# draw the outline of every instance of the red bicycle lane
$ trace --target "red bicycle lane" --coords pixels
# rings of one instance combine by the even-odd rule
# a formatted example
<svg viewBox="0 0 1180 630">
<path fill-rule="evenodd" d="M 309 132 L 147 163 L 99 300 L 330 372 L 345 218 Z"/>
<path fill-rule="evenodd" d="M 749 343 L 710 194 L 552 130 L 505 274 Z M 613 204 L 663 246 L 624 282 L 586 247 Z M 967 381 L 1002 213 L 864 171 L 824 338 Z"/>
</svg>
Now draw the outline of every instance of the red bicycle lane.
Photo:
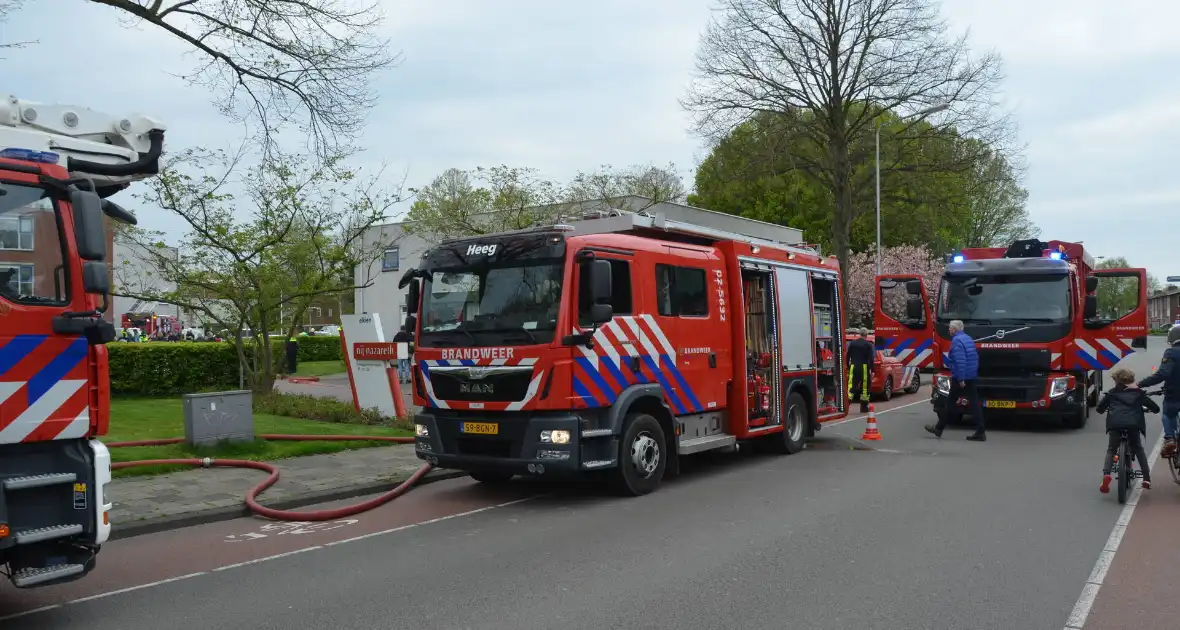
<svg viewBox="0 0 1180 630">
<path fill-rule="evenodd" d="M 1174 628 L 1180 625 L 1180 598 L 1177 593 L 1180 583 L 1180 487 L 1173 483 L 1167 463 L 1157 459 L 1152 466 L 1154 488 L 1139 495 L 1138 502 L 1103 579 L 1102 584 L 1083 626 L 1087 630 L 1122 630 L 1130 628 Z"/>
<path fill-rule="evenodd" d="M 117 540 L 104 545 L 95 570 L 81 580 L 57 586 L 26 590 L 7 588 L 0 590 L 0 621 L 81 600 L 116 594 L 284 555 L 313 550 L 359 537 L 383 534 L 510 505 L 539 496 L 537 486 L 525 483 L 489 488 L 466 477 L 428 484 L 376 509 L 344 519 L 319 522 L 283 522 L 254 517 L 243 518 Z M 306 511 L 338 507 L 365 500 L 361 498 L 307 507 Z"/>
</svg>

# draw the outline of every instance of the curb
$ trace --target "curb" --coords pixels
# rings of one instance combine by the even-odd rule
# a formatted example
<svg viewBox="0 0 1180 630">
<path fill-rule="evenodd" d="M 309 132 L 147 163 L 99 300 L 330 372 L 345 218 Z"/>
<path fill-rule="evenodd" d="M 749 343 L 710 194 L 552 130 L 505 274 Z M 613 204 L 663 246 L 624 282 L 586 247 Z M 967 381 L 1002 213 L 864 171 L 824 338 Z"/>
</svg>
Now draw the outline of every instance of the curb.
<svg viewBox="0 0 1180 630">
<path fill-rule="evenodd" d="M 232 520 L 252 515 L 244 502 L 238 505 L 176 515 L 142 519 L 123 525 L 114 524 L 109 541 L 118 540 L 205 524 Z M 316 504 L 385 492 L 396 487 L 406 480 L 407 476 L 402 478 L 301 495 L 296 497 L 265 503 L 267 507 L 280 510 L 289 510 Z M 429 473 L 416 484 L 415 488 L 432 483 L 468 476 L 464 471 L 441 470 Z"/>
</svg>

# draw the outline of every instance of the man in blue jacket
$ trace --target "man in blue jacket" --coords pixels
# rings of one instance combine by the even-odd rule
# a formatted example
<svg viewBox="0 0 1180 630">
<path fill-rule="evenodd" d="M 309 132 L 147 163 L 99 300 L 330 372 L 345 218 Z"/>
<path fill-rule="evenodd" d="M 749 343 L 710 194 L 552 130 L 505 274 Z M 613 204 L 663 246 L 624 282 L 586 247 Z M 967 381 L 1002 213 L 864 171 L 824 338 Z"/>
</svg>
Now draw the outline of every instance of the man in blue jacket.
<svg viewBox="0 0 1180 630">
<path fill-rule="evenodd" d="M 1178 431 L 1177 418 L 1180 413 L 1180 366 L 1176 366 L 1180 359 L 1180 326 L 1174 326 L 1169 330 L 1167 338 L 1168 346 L 1164 353 L 1158 370 L 1153 374 L 1139 381 L 1137 387 L 1146 388 L 1162 383 L 1165 391 L 1162 403 L 1162 412 L 1161 417 L 1163 424 L 1165 441 L 1161 453 L 1162 457 L 1169 458 L 1176 452 L 1177 446 L 1176 436 Z"/>
<path fill-rule="evenodd" d="M 946 405 L 936 425 L 925 425 L 925 430 L 939 438 L 957 408 L 959 398 L 965 396 L 969 402 L 968 410 L 975 422 L 975 432 L 965 439 L 972 441 L 986 442 L 985 424 L 977 388 L 977 382 L 979 362 L 976 347 L 971 337 L 964 332 L 964 323 L 958 319 L 949 323 L 949 331 L 951 338 L 951 346 L 949 354 L 951 371 L 948 397 Z"/>
</svg>

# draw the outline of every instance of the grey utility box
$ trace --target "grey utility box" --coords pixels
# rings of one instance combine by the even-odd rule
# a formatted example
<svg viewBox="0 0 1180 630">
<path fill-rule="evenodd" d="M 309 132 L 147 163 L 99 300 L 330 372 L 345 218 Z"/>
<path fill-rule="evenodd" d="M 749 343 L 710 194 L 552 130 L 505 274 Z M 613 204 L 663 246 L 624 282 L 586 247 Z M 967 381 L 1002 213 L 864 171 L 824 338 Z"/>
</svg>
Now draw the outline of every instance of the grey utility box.
<svg viewBox="0 0 1180 630">
<path fill-rule="evenodd" d="M 255 439 L 252 411 L 252 392 L 248 390 L 190 394 L 183 395 L 183 409 L 186 441 L 193 445 L 209 445 L 224 441 L 239 442 L 249 442 Z"/>
</svg>

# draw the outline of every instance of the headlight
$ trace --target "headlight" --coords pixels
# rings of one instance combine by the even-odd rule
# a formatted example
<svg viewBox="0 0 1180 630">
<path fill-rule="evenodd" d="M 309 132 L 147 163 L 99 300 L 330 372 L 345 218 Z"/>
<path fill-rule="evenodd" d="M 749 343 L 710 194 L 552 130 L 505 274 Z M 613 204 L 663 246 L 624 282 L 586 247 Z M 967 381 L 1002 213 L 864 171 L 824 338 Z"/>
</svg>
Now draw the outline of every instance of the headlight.
<svg viewBox="0 0 1180 630">
<path fill-rule="evenodd" d="M 429 437 L 429 431 L 427 426 L 422 424 L 415 424 L 415 432 L 417 437 Z"/>
<path fill-rule="evenodd" d="M 950 388 L 950 377 L 947 375 L 936 375 L 935 380 L 935 387 L 939 393 L 949 396 Z"/>
<path fill-rule="evenodd" d="M 1058 398 L 1065 395 L 1069 390 L 1070 377 L 1057 377 L 1052 380 L 1050 390 L 1050 398 Z"/>
<path fill-rule="evenodd" d="M 568 444 L 570 440 L 570 432 L 567 430 L 543 430 L 541 433 L 541 441 L 545 443 L 562 444 Z"/>
</svg>

